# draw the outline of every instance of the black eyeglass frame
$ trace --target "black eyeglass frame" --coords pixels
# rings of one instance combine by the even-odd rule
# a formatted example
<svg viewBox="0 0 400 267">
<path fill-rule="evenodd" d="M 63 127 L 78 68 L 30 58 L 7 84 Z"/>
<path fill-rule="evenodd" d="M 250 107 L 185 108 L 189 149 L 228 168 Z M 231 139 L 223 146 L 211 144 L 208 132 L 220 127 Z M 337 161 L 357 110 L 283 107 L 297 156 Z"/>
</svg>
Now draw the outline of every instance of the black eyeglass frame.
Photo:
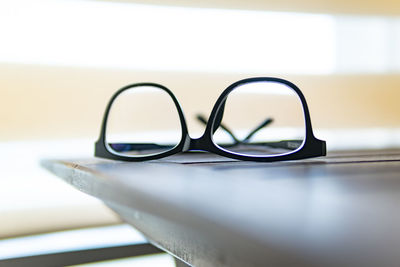
<svg viewBox="0 0 400 267">
<path fill-rule="evenodd" d="M 294 160 L 304 159 L 313 157 L 326 156 L 326 142 L 315 137 L 313 133 L 309 111 L 304 95 L 296 85 L 284 79 L 271 77 L 256 77 L 254 78 L 249 78 L 237 81 L 225 89 L 217 100 L 213 108 L 210 116 L 207 122 L 205 131 L 201 137 L 194 139 L 189 136 L 187 125 L 182 109 L 178 101 L 172 92 L 165 86 L 155 83 L 138 83 L 128 85 L 118 90 L 111 98 L 107 106 L 104 114 L 99 138 L 95 144 L 95 156 L 109 159 L 135 162 L 159 159 L 182 152 L 197 150 L 207 151 L 218 155 L 234 159 L 246 161 L 267 162 Z M 273 82 L 283 84 L 294 90 L 301 102 L 303 109 L 305 124 L 305 138 L 301 146 L 295 150 L 282 154 L 262 156 L 244 155 L 227 151 L 213 142 L 213 130 L 220 108 L 224 105 L 229 93 L 239 86 L 254 82 Z M 176 146 L 169 150 L 156 154 L 141 156 L 129 156 L 114 152 L 106 142 L 106 132 L 108 118 L 112 105 L 117 97 L 124 91 L 141 86 L 149 86 L 156 87 L 166 92 L 172 99 L 177 109 L 179 115 L 181 126 L 181 140 Z"/>
</svg>

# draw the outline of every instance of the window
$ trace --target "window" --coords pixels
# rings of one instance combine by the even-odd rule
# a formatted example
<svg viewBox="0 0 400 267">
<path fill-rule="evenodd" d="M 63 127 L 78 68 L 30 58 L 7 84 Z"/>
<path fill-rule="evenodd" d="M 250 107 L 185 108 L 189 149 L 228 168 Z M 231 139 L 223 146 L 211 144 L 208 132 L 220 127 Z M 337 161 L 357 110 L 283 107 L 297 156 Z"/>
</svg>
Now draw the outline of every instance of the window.
<svg viewBox="0 0 400 267">
<path fill-rule="evenodd" d="M 325 88 L 323 77 L 337 81 L 336 75 L 392 75 L 400 70 L 400 17 L 361 16 L 255 11 L 146 5 L 125 2 L 70 0 L 12 0 L 0 2 L 0 91 L 3 102 L 0 106 L 0 160 L 3 164 L 0 185 L 0 212 L 2 216 L 0 237 L 41 231 L 45 228 L 59 229 L 100 223 L 116 223 L 117 219 L 99 207 L 96 213 L 79 216 L 64 224 L 56 216 L 46 217 L 46 212 L 58 210 L 62 214 L 67 208 L 76 213 L 78 206 L 87 205 L 100 206 L 99 202 L 74 190 L 40 169 L 38 162 L 42 157 L 92 155 L 94 141 L 97 136 L 104 106 L 112 92 L 127 83 L 154 79 L 152 72 L 164 75 L 155 82 L 185 77 L 184 84 L 177 88 L 178 94 L 187 95 L 189 90 L 206 94 L 208 99 L 219 93 L 224 87 L 203 86 L 213 74 L 223 77 L 217 84 L 229 85 L 233 76 L 284 76 L 304 77 L 311 89 L 308 93 L 314 101 L 323 94 L 332 101 L 346 99 L 342 94 L 347 88 L 333 87 L 342 90 L 330 98 L 331 88 Z M 381 113 L 360 108 L 357 114 L 365 120 L 357 125 L 367 125 L 366 117 L 385 122 L 384 126 L 398 126 L 398 90 L 392 85 L 382 100 Z M 346 118 L 349 113 L 343 107 L 356 103 L 352 100 L 333 107 L 311 102 L 311 112 L 316 125 L 335 127 L 340 122 L 346 121 L 345 127 L 352 127 L 355 122 Z M 30 211 L 31 217 L 18 225 L 9 223 L 22 214 L 27 218 Z M 366 103 L 377 98 L 370 89 L 364 96 Z M 42 210 L 43 220 L 36 220 L 31 210 Z M 355 86 L 353 97 L 363 90 L 365 84 Z M 328 122 L 325 115 L 317 115 L 328 109 L 332 116 Z M 388 84 L 396 84 L 398 78 L 390 76 Z M 201 80 L 195 77 L 195 73 L 203 73 Z M 339 144 L 343 139 L 334 134 L 335 139 Z M 392 134 L 382 136 L 399 136 L 396 129 Z M 205 104 L 213 105 L 214 97 Z M 341 114 L 341 118 L 335 120 L 335 114 Z M 204 110 L 212 110 L 208 105 Z"/>
</svg>

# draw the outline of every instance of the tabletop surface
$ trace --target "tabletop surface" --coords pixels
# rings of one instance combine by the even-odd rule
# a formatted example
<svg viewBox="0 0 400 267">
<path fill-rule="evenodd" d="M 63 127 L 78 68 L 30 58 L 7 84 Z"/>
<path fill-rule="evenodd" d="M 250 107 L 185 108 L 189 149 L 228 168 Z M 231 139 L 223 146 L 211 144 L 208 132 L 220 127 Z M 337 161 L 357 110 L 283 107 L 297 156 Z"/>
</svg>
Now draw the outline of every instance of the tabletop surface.
<svg viewBox="0 0 400 267">
<path fill-rule="evenodd" d="M 400 202 L 400 150 L 385 150 L 333 152 L 326 157 L 297 161 L 269 163 L 242 162 L 202 153 L 186 153 L 151 162 L 134 163 L 92 158 L 81 159 L 43 160 L 41 165 L 78 189 L 100 199 L 141 232 L 154 244 L 186 262 L 195 266 L 399 266 L 400 258 L 400 216 L 398 211 Z"/>
</svg>

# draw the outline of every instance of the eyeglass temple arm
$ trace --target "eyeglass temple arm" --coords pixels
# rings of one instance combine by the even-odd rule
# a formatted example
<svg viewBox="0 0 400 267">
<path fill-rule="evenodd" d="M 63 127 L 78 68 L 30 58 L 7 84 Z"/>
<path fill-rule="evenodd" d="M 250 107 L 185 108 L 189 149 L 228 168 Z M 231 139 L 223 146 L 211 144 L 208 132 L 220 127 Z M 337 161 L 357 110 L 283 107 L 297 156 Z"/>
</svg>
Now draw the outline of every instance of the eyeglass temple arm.
<svg viewBox="0 0 400 267">
<path fill-rule="evenodd" d="M 235 142 L 236 143 L 246 143 L 250 140 L 252 136 L 260 130 L 268 125 L 273 122 L 273 119 L 271 118 L 267 118 L 260 124 L 249 133 L 242 141 L 237 138 L 233 133 L 233 132 L 228 129 L 224 124 L 220 123 L 219 122 L 219 127 L 220 127 L 230 135 Z M 207 124 L 207 119 L 206 121 L 205 117 L 200 114 L 199 113 L 196 117 L 198 120 L 205 124 Z M 214 126 L 216 125 L 215 123 Z"/>
<path fill-rule="evenodd" d="M 249 141 L 253 135 L 263 128 L 267 126 L 268 125 L 273 122 L 273 120 L 272 118 L 268 118 L 266 119 L 260 124 L 249 133 L 242 141 L 244 143 Z"/>
<path fill-rule="evenodd" d="M 218 125 L 218 127 L 212 131 L 215 133 L 216 129 L 219 127 L 221 127 L 224 131 L 228 133 L 235 142 L 236 143 L 240 143 L 240 140 L 234 135 L 232 131 L 219 121 L 219 123 L 218 124 L 216 122 L 214 125 L 214 129 L 216 125 Z M 207 124 L 207 121 L 203 115 L 199 114 L 195 116 L 198 120 L 204 124 Z"/>
<path fill-rule="evenodd" d="M 236 144 L 237 143 L 241 143 L 248 142 L 253 135 L 261 129 L 263 128 L 272 122 L 273 122 L 273 118 L 268 118 L 265 120 L 258 126 L 254 129 L 241 141 L 234 135 L 232 131 L 230 131 L 227 127 L 222 124 L 222 120 L 226 103 L 226 98 L 221 105 L 216 115 L 216 117 L 215 121 L 213 125 L 213 132 L 214 134 L 219 127 L 220 127 L 224 130 L 232 137 Z M 197 118 L 206 125 L 207 121 L 204 117 L 198 117 L 202 115 L 198 115 Z"/>
</svg>

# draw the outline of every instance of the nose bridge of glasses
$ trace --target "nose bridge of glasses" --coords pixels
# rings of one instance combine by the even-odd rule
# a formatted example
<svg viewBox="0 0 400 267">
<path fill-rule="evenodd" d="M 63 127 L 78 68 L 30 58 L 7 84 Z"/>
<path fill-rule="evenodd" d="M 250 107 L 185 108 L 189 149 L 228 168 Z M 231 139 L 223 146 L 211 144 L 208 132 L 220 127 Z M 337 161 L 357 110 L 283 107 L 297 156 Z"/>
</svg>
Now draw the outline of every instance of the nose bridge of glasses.
<svg viewBox="0 0 400 267">
<path fill-rule="evenodd" d="M 189 151 L 198 150 L 207 151 L 208 143 L 207 141 L 206 143 L 204 136 L 203 136 L 199 138 L 192 138 L 188 137 L 187 142 L 186 142 L 184 151 Z"/>
</svg>

